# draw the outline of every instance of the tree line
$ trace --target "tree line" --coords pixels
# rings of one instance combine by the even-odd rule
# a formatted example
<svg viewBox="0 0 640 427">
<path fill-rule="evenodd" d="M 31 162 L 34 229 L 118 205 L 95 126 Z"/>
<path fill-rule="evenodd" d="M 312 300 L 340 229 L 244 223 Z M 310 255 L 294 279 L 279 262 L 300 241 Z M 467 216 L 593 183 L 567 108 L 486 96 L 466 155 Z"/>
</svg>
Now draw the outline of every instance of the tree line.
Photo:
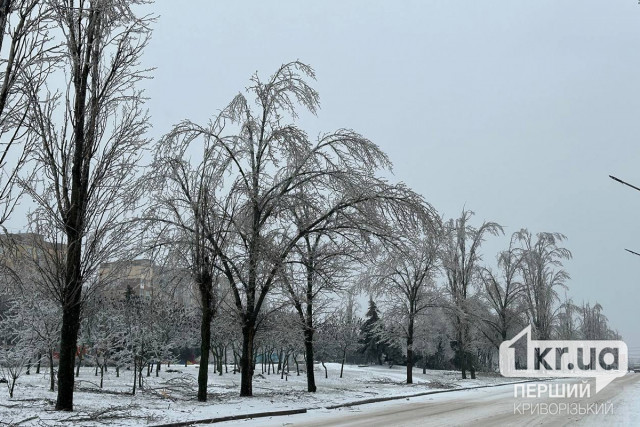
<svg viewBox="0 0 640 427">
<path fill-rule="evenodd" d="M 297 123 L 298 114 L 319 112 L 319 94 L 312 86 L 315 70 L 300 61 L 285 63 L 266 79 L 255 73 L 248 86 L 204 124 L 183 120 L 155 142 L 148 137 L 150 120 L 140 82 L 154 74 L 140 59 L 150 39 L 154 17 L 140 14 L 148 0 L 6 0 L 0 9 L 1 34 L 0 125 L 2 140 L 0 196 L 0 219 L 3 229 L 2 365 L 14 383 L 24 368 L 47 354 L 54 390 L 53 353 L 59 351 L 56 410 L 72 411 L 75 371 L 86 354 L 102 374 L 107 367 L 134 366 L 133 389 L 143 386 L 143 370 L 160 369 L 159 360 L 171 360 L 184 342 L 200 346 L 198 401 L 206 401 L 210 356 L 221 375 L 230 355 L 240 377 L 240 396 L 252 396 L 253 377 L 259 364 L 269 372 L 275 353 L 282 377 L 289 364 L 304 364 L 309 392 L 315 392 L 314 361 L 345 360 L 348 355 L 407 364 L 407 383 L 411 383 L 416 355 L 433 365 L 451 365 L 474 377 L 479 366 L 490 367 L 494 347 L 525 323 L 531 323 L 537 337 L 611 334 L 600 306 L 576 308 L 571 301 L 559 302 L 569 277 L 561 263 L 570 257 L 563 234 L 520 231 L 512 235 L 510 247 L 499 254 L 495 271 L 484 264 L 480 248 L 486 238 L 503 234 L 503 228 L 492 221 L 473 226 L 473 212 L 464 209 L 458 218 L 446 220 L 422 197 L 404 184 L 386 179 L 392 161 L 375 143 L 348 127 L 311 137 Z M 197 294 L 198 310 L 189 310 L 174 301 L 169 284 L 164 295 L 147 300 L 128 293 L 119 299 L 105 296 L 105 289 L 122 278 L 122 270 L 100 276 L 103 264 L 151 256 L 188 276 Z M 24 198 L 32 200 L 28 230 L 44 239 L 24 244 L 7 233 L 4 225 Z M 372 301 L 366 321 L 357 318 L 355 301 L 359 294 L 371 294 Z M 374 299 L 385 309 L 379 314 Z"/>
</svg>

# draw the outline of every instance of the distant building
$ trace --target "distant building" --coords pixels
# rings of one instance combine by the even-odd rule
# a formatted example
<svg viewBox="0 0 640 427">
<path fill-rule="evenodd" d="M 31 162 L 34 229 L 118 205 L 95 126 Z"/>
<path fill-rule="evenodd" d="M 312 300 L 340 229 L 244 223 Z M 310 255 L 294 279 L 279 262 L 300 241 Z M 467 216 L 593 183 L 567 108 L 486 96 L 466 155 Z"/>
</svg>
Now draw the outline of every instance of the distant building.
<svg viewBox="0 0 640 427">
<path fill-rule="evenodd" d="M 48 242 L 43 235 L 35 233 L 17 233 L 13 234 L 0 234 L 0 264 L 4 282 L 9 283 L 12 279 L 20 279 L 24 285 L 39 279 L 45 274 L 54 277 L 59 274 L 60 266 L 64 265 L 64 258 L 66 254 L 66 244 Z"/>
<path fill-rule="evenodd" d="M 62 257 L 66 251 L 66 245 L 59 243 L 52 243 L 46 240 L 44 236 L 36 233 L 14 233 L 12 234 L 0 234 L 0 259 L 7 263 L 12 265 L 26 258 L 33 261 L 44 260 L 45 255 Z"/>
<path fill-rule="evenodd" d="M 190 274 L 184 269 L 169 268 L 157 265 L 150 259 L 137 259 L 104 263 L 100 266 L 98 279 L 103 295 L 118 299 L 125 297 L 128 293 L 145 299 L 162 298 L 168 298 L 186 306 L 194 306 L 196 302 Z"/>
</svg>

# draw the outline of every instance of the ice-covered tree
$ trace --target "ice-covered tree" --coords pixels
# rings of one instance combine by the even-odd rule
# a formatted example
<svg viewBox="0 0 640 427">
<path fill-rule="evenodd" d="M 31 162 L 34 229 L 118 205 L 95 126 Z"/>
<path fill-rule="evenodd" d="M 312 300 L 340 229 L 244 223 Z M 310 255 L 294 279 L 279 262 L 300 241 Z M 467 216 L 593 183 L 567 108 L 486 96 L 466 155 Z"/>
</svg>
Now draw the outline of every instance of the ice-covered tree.
<svg viewBox="0 0 640 427">
<path fill-rule="evenodd" d="M 344 129 L 322 135 L 314 142 L 294 122 L 301 108 L 315 114 L 319 106 L 319 94 L 307 83 L 315 74 L 309 65 L 296 61 L 282 65 L 266 82 L 254 74 L 247 95 L 239 94 L 205 127 L 185 120 L 164 137 L 157 150 L 156 164 L 171 168 L 168 177 L 174 176 L 173 170 L 202 170 L 201 179 L 172 180 L 167 185 L 173 186 L 180 205 L 170 204 L 173 212 L 189 212 L 187 223 L 170 214 L 162 220 L 179 228 L 194 231 L 196 220 L 212 251 L 211 261 L 225 276 L 242 323 L 241 396 L 252 396 L 254 345 L 257 323 L 267 296 L 273 288 L 290 253 L 305 236 L 324 231 L 333 224 L 326 219 L 333 218 L 338 227 L 379 229 L 386 233 L 389 219 L 412 221 L 423 200 L 403 185 L 389 183 L 378 174 L 390 166 L 389 158 L 373 143 L 352 130 Z M 291 215 L 291 206 L 308 205 L 310 215 L 297 225 Z M 194 195 L 207 193 L 207 207 L 200 216 L 193 216 Z M 195 166 L 188 161 L 196 147 L 201 154 Z"/>
<path fill-rule="evenodd" d="M 469 223 L 474 212 L 467 210 L 463 210 L 459 218 L 450 220 L 447 225 L 447 236 L 443 254 L 443 265 L 446 276 L 446 287 L 449 296 L 455 332 L 455 342 L 456 360 L 462 371 L 462 378 L 465 379 L 467 370 L 471 371 L 471 377 L 475 379 L 474 350 L 471 346 L 472 311 L 469 305 L 469 299 L 473 290 L 473 285 L 477 279 L 481 260 L 480 246 L 488 235 L 497 235 L 502 233 L 502 227 L 496 223 L 484 221 L 480 227 L 475 227 Z"/>
<path fill-rule="evenodd" d="M 443 230 L 438 222 L 433 222 L 429 228 L 422 232 L 408 233 L 406 238 L 400 239 L 391 247 L 386 249 L 374 269 L 374 273 L 371 284 L 384 299 L 388 308 L 387 312 L 393 310 L 393 316 L 406 341 L 406 352 L 407 358 L 406 373 L 406 383 L 413 383 L 414 346 L 415 323 L 418 316 L 424 315 L 428 308 L 436 306 L 440 301 L 440 292 L 437 288 L 435 280 L 440 268 L 440 252 L 443 241 Z"/>
<path fill-rule="evenodd" d="M 2 312 L 0 314 L 0 373 L 6 381 L 10 398 L 13 398 L 16 383 L 27 367 L 33 361 L 32 357 L 36 349 L 35 335 L 32 330 L 30 320 L 26 310 L 21 308 L 23 301 L 19 298 L 12 298 L 5 302 Z"/>
<path fill-rule="evenodd" d="M 65 245 L 65 255 L 63 280 L 51 289 L 62 308 L 62 320 L 56 410 L 73 411 L 74 367 L 83 296 L 88 286 L 97 281 L 96 273 L 99 264 L 117 256 L 120 249 L 131 242 L 125 237 L 132 224 L 126 221 L 140 199 L 142 188 L 136 186 L 133 178 L 141 166 L 139 160 L 146 142 L 147 116 L 143 106 L 144 98 L 136 84 L 149 74 L 140 66 L 141 55 L 150 37 L 150 18 L 138 16 L 137 6 L 146 0 L 66 0 L 49 2 L 63 48 L 57 72 L 46 87 L 33 88 L 31 96 L 38 101 L 28 114 L 30 129 L 37 141 L 30 155 L 37 172 L 24 186 L 36 205 L 33 221 L 50 228 L 49 242 Z M 58 82 L 63 85 L 56 91 Z"/>
<path fill-rule="evenodd" d="M 597 301 L 592 307 L 589 303 L 583 304 L 581 311 L 581 318 L 580 329 L 583 339 L 590 340 L 602 340 L 613 339 L 614 334 L 609 327 L 607 318 L 603 313 L 603 308 Z"/>
<path fill-rule="evenodd" d="M 579 321 L 580 308 L 565 294 L 565 298 L 559 308 L 557 316 L 556 335 L 556 339 L 567 340 L 574 340 L 580 338 Z"/>
<path fill-rule="evenodd" d="M 558 291 L 566 288 L 566 282 L 569 278 L 569 274 L 563 267 L 563 261 L 571 258 L 571 251 L 561 246 L 566 239 L 564 235 L 557 233 L 541 232 L 534 235 L 525 228 L 516 233 L 521 246 L 521 252 L 522 261 L 520 267 L 524 289 L 523 293 L 526 304 L 526 313 L 529 321 L 532 325 L 532 331 L 537 339 L 545 340 L 551 338 L 558 311 L 559 296 Z"/>
<path fill-rule="evenodd" d="M 498 348 L 502 342 L 509 338 L 510 334 L 518 332 L 520 327 L 524 326 L 521 320 L 522 316 L 523 286 L 520 274 L 522 261 L 521 252 L 517 246 L 518 233 L 512 235 L 508 248 L 497 255 L 497 272 L 487 267 L 481 268 L 480 275 L 482 296 L 488 307 L 487 316 L 483 316 L 482 321 L 486 327 L 481 329 L 484 335 Z"/>
<path fill-rule="evenodd" d="M 34 92 L 38 92 L 55 66 L 58 59 L 59 41 L 52 39 L 52 30 L 54 19 L 52 3 L 46 0 L 5 0 L 0 5 L 0 227 L 7 220 L 23 193 L 18 181 L 29 178 L 33 171 L 25 166 L 36 139 L 34 133 L 28 132 L 29 124 L 29 112 L 37 106 L 38 98 L 33 96 Z"/>
<path fill-rule="evenodd" d="M 326 316 L 326 307 L 337 294 L 341 290 L 347 286 L 352 274 L 353 263 L 358 259 L 358 253 L 363 251 L 357 244 L 361 236 L 353 235 L 345 236 L 343 230 L 342 235 L 338 233 L 323 232 L 305 235 L 291 252 L 281 273 L 284 294 L 293 306 L 299 318 L 298 324 L 304 337 L 304 347 L 306 359 L 307 391 L 316 392 L 316 386 L 313 365 L 315 358 L 314 336 L 316 329 L 317 318 Z M 308 212 L 306 206 L 300 206 L 295 214 L 296 221 L 306 225 Z"/>
</svg>

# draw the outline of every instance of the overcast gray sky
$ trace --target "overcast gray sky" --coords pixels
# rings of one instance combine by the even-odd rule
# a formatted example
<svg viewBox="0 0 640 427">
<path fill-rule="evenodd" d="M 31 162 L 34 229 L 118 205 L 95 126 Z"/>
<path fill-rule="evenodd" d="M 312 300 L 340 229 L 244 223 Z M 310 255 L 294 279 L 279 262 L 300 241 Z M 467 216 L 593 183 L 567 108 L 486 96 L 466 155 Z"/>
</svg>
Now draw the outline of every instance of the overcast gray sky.
<svg viewBox="0 0 640 427">
<path fill-rule="evenodd" d="M 182 1 L 158 0 L 153 9 L 160 17 L 145 58 L 146 65 L 158 67 L 147 87 L 155 137 L 169 130 L 170 125 L 186 117 L 203 123 L 248 84 L 248 79 L 255 70 L 266 78 L 283 62 L 299 59 L 315 67 L 322 108 L 317 118 L 303 117 L 302 124 L 312 135 L 342 127 L 354 128 L 377 143 L 394 161 L 396 178 L 409 184 L 447 217 L 458 215 L 464 205 L 476 212 L 477 223 L 485 219 L 500 222 L 508 235 L 524 226 L 533 231 L 557 231 L 566 234 L 574 259 L 566 265 L 571 276 L 569 296 L 577 303 L 600 301 L 613 326 L 620 330 L 633 353 L 640 354 L 638 322 L 640 258 L 626 253 L 623 248 L 640 250 L 640 193 L 609 180 L 609 173 L 640 185 L 640 7 L 635 0 L 437 1 Z M 506 238 L 490 240 L 485 246 L 485 260 L 492 262 L 495 253 L 506 245 Z"/>
</svg>

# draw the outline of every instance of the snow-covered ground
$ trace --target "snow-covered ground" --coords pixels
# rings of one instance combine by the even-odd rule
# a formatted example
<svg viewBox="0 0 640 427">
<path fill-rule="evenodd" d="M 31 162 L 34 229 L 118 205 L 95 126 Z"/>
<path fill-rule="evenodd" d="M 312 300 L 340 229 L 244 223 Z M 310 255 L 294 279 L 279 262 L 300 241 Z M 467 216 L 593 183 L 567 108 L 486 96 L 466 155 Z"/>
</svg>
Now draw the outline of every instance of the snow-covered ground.
<svg viewBox="0 0 640 427">
<path fill-rule="evenodd" d="M 635 426 L 640 425 L 640 381 L 634 383 L 630 386 L 625 388 L 623 392 L 616 396 L 613 400 L 608 403 L 613 403 L 613 413 L 598 417 L 593 417 L 585 419 L 582 425 L 587 426 L 595 426 L 602 425 L 604 420 L 608 426 Z M 636 376 L 640 374 L 632 373 L 631 375 Z"/>
<path fill-rule="evenodd" d="M 159 376 L 144 377 L 145 387 L 134 396 L 130 395 L 133 378 L 132 371 L 121 371 L 120 378 L 116 378 L 115 370 L 111 369 L 105 374 L 103 390 L 99 388 L 99 377 L 94 376 L 94 368 L 82 368 L 76 384 L 73 413 L 60 413 L 53 410 L 56 393 L 48 391 L 49 379 L 47 373 L 24 375 L 18 379 L 13 399 L 9 399 L 6 387 L 0 391 L 0 422 L 8 424 L 37 425 L 142 425 L 175 422 L 242 414 L 300 408 L 321 408 L 342 403 L 380 397 L 410 395 L 426 391 L 513 382 L 514 378 L 503 378 L 498 375 L 480 373 L 477 380 L 459 380 L 460 373 L 452 371 L 428 371 L 423 375 L 421 369 L 414 369 L 414 385 L 405 384 L 406 367 L 400 366 L 395 367 L 379 366 L 360 367 L 346 364 L 343 379 L 339 378 L 340 365 L 327 363 L 329 378 L 324 379 L 324 369 L 318 364 L 315 369 L 318 392 L 306 393 L 306 375 L 296 376 L 295 371 L 286 379 L 281 379 L 279 374 L 261 374 L 258 366 L 253 385 L 254 398 L 239 398 L 240 375 L 229 373 L 219 376 L 211 371 L 209 379 L 209 402 L 201 403 L 196 400 L 198 367 L 172 365 L 171 369 L 179 372 L 168 373 L 164 365 Z"/>
</svg>

